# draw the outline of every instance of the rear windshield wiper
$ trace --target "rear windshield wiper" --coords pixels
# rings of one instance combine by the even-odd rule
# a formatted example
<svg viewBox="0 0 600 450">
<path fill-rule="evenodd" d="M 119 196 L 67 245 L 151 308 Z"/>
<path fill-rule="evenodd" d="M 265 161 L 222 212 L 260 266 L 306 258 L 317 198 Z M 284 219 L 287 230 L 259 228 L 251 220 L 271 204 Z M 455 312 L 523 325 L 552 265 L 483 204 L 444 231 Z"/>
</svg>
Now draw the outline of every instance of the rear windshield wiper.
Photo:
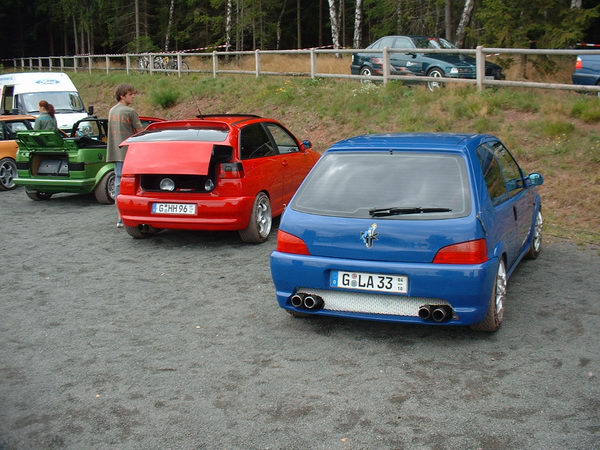
<svg viewBox="0 0 600 450">
<path fill-rule="evenodd" d="M 427 213 L 450 212 L 452 211 L 452 209 L 446 208 L 434 208 L 412 207 L 389 207 L 391 208 L 370 209 L 369 213 L 371 217 L 380 217 L 396 215 L 413 214 Z"/>
</svg>

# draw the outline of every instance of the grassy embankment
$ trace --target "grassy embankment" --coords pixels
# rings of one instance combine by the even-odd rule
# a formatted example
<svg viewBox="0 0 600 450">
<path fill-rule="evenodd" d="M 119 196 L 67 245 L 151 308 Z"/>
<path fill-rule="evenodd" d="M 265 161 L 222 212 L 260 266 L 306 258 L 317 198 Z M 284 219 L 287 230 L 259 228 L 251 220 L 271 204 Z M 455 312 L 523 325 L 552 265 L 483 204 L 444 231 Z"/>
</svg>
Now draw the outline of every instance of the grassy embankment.
<svg viewBox="0 0 600 450">
<path fill-rule="evenodd" d="M 241 76 L 222 76 L 213 80 L 209 74 L 190 74 L 181 76 L 106 74 L 77 73 L 72 76 L 87 104 L 94 104 L 98 115 L 104 118 L 113 102 L 114 87 L 125 81 L 136 86 L 140 92 L 135 104 L 139 113 L 172 119 L 191 117 L 198 113 L 252 113 L 279 119 L 301 139 L 310 139 L 317 150 L 323 151 L 335 141 L 364 133 L 397 132 L 464 132 L 491 133 L 500 137 L 517 157 L 526 171 L 538 171 L 544 174 L 546 181 L 541 190 L 543 196 L 547 237 L 570 239 L 583 244 L 600 245 L 600 98 L 576 93 L 540 90 L 490 89 L 479 95 L 473 87 L 452 86 L 432 94 L 422 87 L 406 87 L 399 83 L 362 85 L 354 81 L 314 80 L 303 78 L 288 78 Z"/>
</svg>

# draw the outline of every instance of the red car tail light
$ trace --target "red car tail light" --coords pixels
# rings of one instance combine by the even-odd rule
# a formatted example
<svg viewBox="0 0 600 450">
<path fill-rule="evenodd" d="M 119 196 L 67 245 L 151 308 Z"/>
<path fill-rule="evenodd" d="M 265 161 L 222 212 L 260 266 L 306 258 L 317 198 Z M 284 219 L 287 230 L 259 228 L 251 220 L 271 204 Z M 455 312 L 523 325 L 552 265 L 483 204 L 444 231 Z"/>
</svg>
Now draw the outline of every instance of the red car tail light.
<svg viewBox="0 0 600 450">
<path fill-rule="evenodd" d="M 277 251 L 284 253 L 301 254 L 306 255 L 310 255 L 310 252 L 305 242 L 300 238 L 284 231 L 280 230 L 278 231 L 277 246 Z"/>
<path fill-rule="evenodd" d="M 120 188 L 120 193 L 128 195 L 134 195 L 136 191 L 136 185 L 135 187 L 136 181 L 135 176 L 123 176 L 121 177 Z"/>
<path fill-rule="evenodd" d="M 577 57 L 577 59 L 575 67 L 576 70 L 581 69 L 583 69 L 583 62 L 581 58 L 579 57 Z"/>
<path fill-rule="evenodd" d="M 468 241 L 447 246 L 439 250 L 434 259 L 433 263 L 440 264 L 480 264 L 488 260 L 487 251 L 487 243 L 485 239 L 480 239 L 478 240 Z"/>
<path fill-rule="evenodd" d="M 244 169 L 242 163 L 238 161 L 238 163 L 220 163 L 219 178 L 225 179 L 240 178 L 244 177 Z"/>
</svg>

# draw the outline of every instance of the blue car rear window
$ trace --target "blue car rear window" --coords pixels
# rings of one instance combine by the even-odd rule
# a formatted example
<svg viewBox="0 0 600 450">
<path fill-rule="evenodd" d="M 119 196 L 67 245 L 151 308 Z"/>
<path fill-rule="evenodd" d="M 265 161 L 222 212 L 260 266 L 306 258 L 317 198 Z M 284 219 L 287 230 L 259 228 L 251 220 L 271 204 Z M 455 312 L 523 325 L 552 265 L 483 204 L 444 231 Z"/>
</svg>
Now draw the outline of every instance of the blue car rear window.
<svg viewBox="0 0 600 450">
<path fill-rule="evenodd" d="M 334 152 L 326 154 L 319 162 L 296 195 L 291 206 L 297 211 L 321 215 L 344 217 L 369 218 L 371 209 L 388 208 L 446 208 L 452 211 L 419 214 L 391 215 L 385 219 L 398 220 L 420 220 L 463 217 L 471 213 L 471 193 L 466 164 L 462 156 L 453 154 L 426 152 L 388 152 Z"/>
<path fill-rule="evenodd" d="M 216 142 L 221 142 L 225 141 L 228 135 L 228 129 L 220 128 L 215 128 L 195 127 L 193 128 L 181 128 L 161 129 L 147 130 L 136 136 L 129 138 L 129 142 L 144 142 L 167 141 L 193 141 Z"/>
</svg>

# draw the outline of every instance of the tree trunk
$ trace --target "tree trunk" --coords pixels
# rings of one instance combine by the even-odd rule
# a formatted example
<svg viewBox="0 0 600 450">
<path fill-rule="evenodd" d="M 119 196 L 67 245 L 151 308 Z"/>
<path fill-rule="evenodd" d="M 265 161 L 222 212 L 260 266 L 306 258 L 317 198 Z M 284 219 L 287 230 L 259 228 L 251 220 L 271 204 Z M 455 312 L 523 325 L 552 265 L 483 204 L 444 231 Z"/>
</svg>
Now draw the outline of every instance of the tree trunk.
<svg viewBox="0 0 600 450">
<path fill-rule="evenodd" d="M 340 48 L 339 31 L 339 17 L 338 12 L 336 6 L 336 0 L 328 0 L 329 5 L 330 19 L 331 24 L 332 42 L 335 49 Z"/>
<path fill-rule="evenodd" d="M 474 6 L 474 0 L 466 0 L 464 8 L 462 13 L 461 18 L 456 34 L 456 44 L 460 49 L 464 46 L 466 27 L 470 21 L 472 14 Z"/>
<path fill-rule="evenodd" d="M 85 46 L 84 31 L 84 27 L 83 20 L 81 17 L 80 22 L 80 28 L 79 26 L 80 33 L 79 31 L 80 37 L 80 46 L 81 54 L 85 54 L 86 52 Z"/>
<path fill-rule="evenodd" d="M 397 0 L 395 13 L 396 17 L 396 33 L 399 34 L 403 34 L 402 31 L 402 22 L 401 24 L 402 18 L 402 0 Z"/>
<path fill-rule="evenodd" d="M 232 4 L 232 0 L 227 0 L 226 15 L 226 41 L 225 43 L 226 49 L 228 52 L 231 46 L 231 37 L 232 19 L 233 11 Z"/>
<path fill-rule="evenodd" d="M 172 25 L 174 13 L 174 8 L 175 0 L 171 0 L 170 5 L 169 12 L 169 16 L 166 34 L 165 39 L 165 51 L 169 51 L 169 42 Z"/>
<path fill-rule="evenodd" d="M 450 41 L 452 40 L 452 0 L 446 0 L 445 7 L 445 20 L 444 18 L 445 26 L 445 38 Z"/>
<path fill-rule="evenodd" d="M 281 36 L 282 32 L 281 25 L 284 13 L 286 8 L 287 0 L 283 0 L 282 7 L 278 18 L 276 30 L 276 49 L 279 50 L 280 48 Z"/>
<path fill-rule="evenodd" d="M 297 0 L 297 15 L 296 13 L 297 19 L 297 49 L 299 49 L 302 47 L 301 40 L 301 1 Z"/>
<path fill-rule="evenodd" d="M 362 0 L 356 0 L 355 9 L 354 32 L 353 44 L 353 48 L 357 49 L 361 48 L 362 39 L 361 38 L 362 16 Z"/>
<path fill-rule="evenodd" d="M 571 8 L 574 9 L 581 9 L 582 5 L 582 0 L 571 0 Z"/>
<path fill-rule="evenodd" d="M 135 0 L 134 4 L 135 20 L 135 30 L 136 48 L 136 52 L 139 53 L 140 51 L 140 30 L 139 9 L 139 0 Z"/>
</svg>

